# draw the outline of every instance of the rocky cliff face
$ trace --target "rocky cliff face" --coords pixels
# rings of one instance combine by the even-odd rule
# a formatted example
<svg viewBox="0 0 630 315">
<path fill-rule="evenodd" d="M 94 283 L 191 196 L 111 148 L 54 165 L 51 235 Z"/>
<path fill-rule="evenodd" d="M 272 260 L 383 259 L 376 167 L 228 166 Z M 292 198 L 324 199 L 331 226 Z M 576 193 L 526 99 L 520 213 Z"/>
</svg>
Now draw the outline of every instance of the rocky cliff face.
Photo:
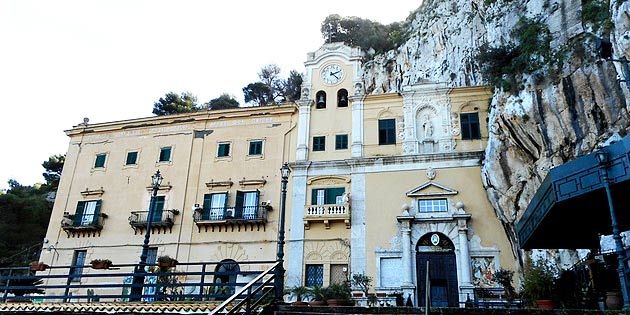
<svg viewBox="0 0 630 315">
<path fill-rule="evenodd" d="M 625 83 L 618 82 L 618 76 L 624 78 L 621 62 L 605 61 L 598 57 L 596 47 L 597 38 L 608 38 L 612 44 L 613 59 L 630 58 L 630 0 L 593 1 L 589 0 L 479 0 L 475 1 L 451 0 L 447 1 L 425 0 L 412 23 L 410 39 L 399 49 L 377 57 L 364 64 L 364 82 L 368 93 L 380 93 L 398 91 L 402 85 L 424 81 L 445 82 L 453 86 L 496 84 L 489 121 L 489 138 L 481 176 L 497 216 L 504 226 L 505 232 L 512 243 L 514 256 L 522 261 L 513 224 L 522 214 L 550 168 L 591 152 L 614 134 L 625 135 L 630 127 L 630 94 Z M 527 65 L 538 65 L 525 71 L 493 76 L 484 70 L 508 53 L 513 53 L 517 58 L 525 56 Z M 534 30 L 541 42 L 528 43 L 527 32 Z M 484 49 L 495 52 L 485 59 L 477 53 Z"/>
</svg>

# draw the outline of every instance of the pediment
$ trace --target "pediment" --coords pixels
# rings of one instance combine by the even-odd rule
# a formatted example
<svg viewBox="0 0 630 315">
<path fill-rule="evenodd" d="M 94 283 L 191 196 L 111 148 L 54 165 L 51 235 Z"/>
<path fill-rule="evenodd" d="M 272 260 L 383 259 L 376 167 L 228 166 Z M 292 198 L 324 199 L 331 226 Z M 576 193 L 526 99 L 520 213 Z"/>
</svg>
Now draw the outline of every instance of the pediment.
<svg viewBox="0 0 630 315">
<path fill-rule="evenodd" d="M 427 197 L 440 196 L 455 195 L 459 193 L 455 190 L 446 186 L 432 181 L 429 181 L 409 191 L 406 195 L 409 197 Z"/>
</svg>

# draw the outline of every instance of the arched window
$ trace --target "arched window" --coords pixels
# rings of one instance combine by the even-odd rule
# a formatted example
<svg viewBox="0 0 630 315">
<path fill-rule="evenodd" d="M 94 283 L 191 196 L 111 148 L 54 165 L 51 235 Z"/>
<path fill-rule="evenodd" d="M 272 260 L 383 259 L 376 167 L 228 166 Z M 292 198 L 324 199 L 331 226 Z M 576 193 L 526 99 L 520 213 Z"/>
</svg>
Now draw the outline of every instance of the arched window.
<svg viewBox="0 0 630 315">
<path fill-rule="evenodd" d="M 316 94 L 316 109 L 321 109 L 326 108 L 326 93 L 323 91 L 318 91 Z"/>
<path fill-rule="evenodd" d="M 339 89 L 337 93 L 337 106 L 340 107 L 348 107 L 348 93 L 346 89 Z"/>
<path fill-rule="evenodd" d="M 237 276 L 240 272 L 240 268 L 237 262 L 231 259 L 223 259 L 215 268 L 214 283 L 225 283 L 226 285 L 222 287 L 218 287 L 216 288 L 225 291 L 223 292 L 219 292 L 219 294 L 226 294 L 227 289 L 233 293 L 235 292 L 235 289 L 237 280 Z"/>
</svg>

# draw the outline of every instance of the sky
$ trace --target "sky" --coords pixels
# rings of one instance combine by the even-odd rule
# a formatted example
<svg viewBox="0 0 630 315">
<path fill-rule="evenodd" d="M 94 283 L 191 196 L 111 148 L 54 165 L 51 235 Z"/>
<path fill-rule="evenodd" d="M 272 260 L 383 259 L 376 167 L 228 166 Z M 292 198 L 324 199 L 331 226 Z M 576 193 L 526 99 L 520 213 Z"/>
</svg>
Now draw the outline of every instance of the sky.
<svg viewBox="0 0 630 315">
<path fill-rule="evenodd" d="M 226 93 L 231 94 L 243 104 L 242 87 L 259 80 L 257 74 L 262 67 L 273 63 L 281 67 L 285 79 L 291 69 L 303 73 L 307 53 L 317 50 L 323 43 L 319 25 L 329 15 L 356 16 L 385 24 L 406 19 L 409 14 L 420 6 L 421 0 L 396 0 L 389 2 L 366 0 L 322 0 L 314 1 L 278 0 L 178 1 L 146 0 L 58 1 L 0 0 L 0 133 L 2 140 L 0 159 L 0 189 L 8 188 L 7 180 L 15 179 L 25 186 L 44 181 L 42 163 L 54 154 L 66 154 L 69 139 L 64 132 L 88 118 L 91 124 L 152 116 L 152 104 L 168 92 L 192 92 L 201 104 Z"/>
</svg>

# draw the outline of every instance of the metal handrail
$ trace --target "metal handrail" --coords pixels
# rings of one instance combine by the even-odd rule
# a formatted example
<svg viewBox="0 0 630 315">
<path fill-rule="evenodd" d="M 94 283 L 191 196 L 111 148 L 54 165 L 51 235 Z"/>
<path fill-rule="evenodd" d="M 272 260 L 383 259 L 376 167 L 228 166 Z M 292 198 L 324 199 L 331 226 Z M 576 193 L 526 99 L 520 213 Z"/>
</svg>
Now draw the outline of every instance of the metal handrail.
<svg viewBox="0 0 630 315">
<path fill-rule="evenodd" d="M 271 280 L 275 280 L 275 270 L 281 262 L 277 262 L 268 269 L 259 275 L 238 291 L 214 309 L 211 314 L 212 315 L 216 314 L 222 311 L 231 303 L 247 291 L 248 295 L 235 305 L 232 309 L 227 312 L 227 314 L 234 314 L 245 302 L 250 300 L 253 295 L 263 289 Z M 270 277 L 260 285 L 253 290 L 252 291 L 252 287 L 266 276 L 271 274 L 271 277 Z M 258 305 L 249 305 L 248 309 L 246 310 L 246 314 L 250 314 L 252 308 Z M 257 302 L 261 301 L 259 299 Z"/>
<path fill-rule="evenodd" d="M 223 221 L 232 220 L 237 221 L 241 220 L 246 221 L 250 220 L 253 221 L 265 221 L 267 217 L 267 206 L 259 205 L 253 206 L 243 206 L 242 208 L 230 207 L 211 208 L 201 209 L 202 208 L 196 209 L 193 213 L 193 221 L 196 223 L 218 221 Z"/>
<path fill-rule="evenodd" d="M 0 302 L 8 300 L 10 291 L 42 289 L 46 292 L 42 295 L 31 295 L 24 298 L 52 301 L 79 301 L 84 300 L 91 301 L 98 297 L 102 300 L 133 301 L 143 300 L 147 301 L 160 300 L 180 301 L 185 299 L 195 300 L 224 299 L 228 294 L 220 292 L 219 288 L 229 289 L 229 295 L 247 283 L 238 279 L 220 283 L 216 282 L 217 277 L 259 275 L 271 265 L 271 270 L 277 266 L 278 261 L 251 261 L 247 262 L 238 262 L 239 266 L 246 267 L 249 271 L 226 272 L 215 271 L 222 262 L 198 262 L 178 263 L 176 269 L 169 268 L 160 270 L 157 264 L 150 264 L 146 266 L 153 272 L 143 273 L 144 277 L 151 276 L 155 281 L 138 284 L 146 291 L 135 295 L 131 289 L 139 285 L 125 280 L 138 276 L 137 269 L 139 264 L 114 264 L 108 269 L 102 270 L 92 269 L 91 265 L 75 266 L 48 266 L 44 271 L 34 271 L 27 267 L 8 267 L 0 268 Z M 168 277 L 175 279 L 186 278 L 175 282 L 158 282 L 159 277 Z M 44 284 L 36 285 L 27 280 L 43 280 Z M 83 273 L 77 274 L 72 272 L 78 268 L 82 268 Z M 80 278 L 79 282 L 73 281 Z M 116 288 L 121 291 L 115 292 Z M 76 292 L 71 294 L 71 290 Z"/>
</svg>

